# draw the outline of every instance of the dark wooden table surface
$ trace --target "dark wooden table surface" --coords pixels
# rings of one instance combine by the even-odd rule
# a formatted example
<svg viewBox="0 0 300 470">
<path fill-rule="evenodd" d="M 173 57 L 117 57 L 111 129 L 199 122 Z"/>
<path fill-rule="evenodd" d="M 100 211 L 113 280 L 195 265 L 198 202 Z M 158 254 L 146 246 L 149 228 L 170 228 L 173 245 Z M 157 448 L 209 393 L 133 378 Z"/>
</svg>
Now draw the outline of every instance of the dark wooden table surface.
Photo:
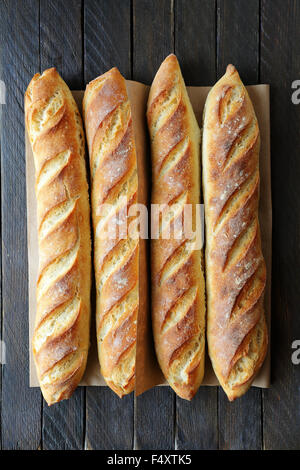
<svg viewBox="0 0 300 470">
<path fill-rule="evenodd" d="M 300 449 L 300 367 L 291 363 L 292 342 L 300 336 L 300 106 L 292 103 L 292 82 L 300 78 L 300 1 L 294 0 L 12 0 L 0 0 L 0 78 L 6 85 L 6 104 L 1 106 L 1 259 L 2 263 L 1 298 L 2 305 L 1 334 L 6 347 L 6 363 L 1 370 L 1 445 L 3 449 L 281 449 Z M 190 404 L 176 397 L 170 388 L 155 388 L 136 399 L 132 395 L 120 400 L 108 388 L 80 387 L 71 399 L 49 408 L 42 399 L 40 390 L 29 389 L 27 260 L 23 94 L 34 73 L 55 65 L 72 90 L 83 88 L 87 82 L 116 65 L 125 77 L 150 84 L 161 62 L 170 52 L 176 52 L 187 85 L 212 85 L 224 72 L 229 61 L 236 65 L 245 84 L 267 83 L 271 84 L 271 131 L 273 222 L 272 327 L 272 387 L 267 390 L 253 388 L 242 398 L 233 403 L 228 402 L 221 389 L 202 387 Z"/>
</svg>

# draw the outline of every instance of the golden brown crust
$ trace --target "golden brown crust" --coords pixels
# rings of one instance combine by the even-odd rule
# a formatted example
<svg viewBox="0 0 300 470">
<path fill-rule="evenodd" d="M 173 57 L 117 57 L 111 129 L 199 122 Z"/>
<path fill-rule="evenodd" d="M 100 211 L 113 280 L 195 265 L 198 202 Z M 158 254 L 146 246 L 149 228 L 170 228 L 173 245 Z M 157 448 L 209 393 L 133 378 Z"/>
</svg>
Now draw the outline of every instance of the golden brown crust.
<svg viewBox="0 0 300 470">
<path fill-rule="evenodd" d="M 209 352 L 215 372 L 230 401 L 244 393 L 249 388 L 256 373 L 264 360 L 267 348 L 267 330 L 263 306 L 263 300 L 266 277 L 266 268 L 262 253 L 258 216 L 259 186 L 259 152 L 260 144 L 258 123 L 248 94 L 234 66 L 229 65 L 225 74 L 210 91 L 205 105 L 203 135 L 203 179 L 206 221 L 206 280 L 208 321 L 207 330 Z"/>
<path fill-rule="evenodd" d="M 26 126 L 35 159 L 39 254 L 39 272 L 37 284 L 37 312 L 32 346 L 40 384 L 45 400 L 50 405 L 70 396 L 79 383 L 85 369 L 89 344 L 90 302 L 90 290 L 91 278 L 89 208 L 88 193 L 84 155 L 84 137 L 81 119 L 77 107 L 70 91 L 55 69 L 51 68 L 45 71 L 42 75 L 36 74 L 28 86 L 25 96 L 25 112 Z"/>
<path fill-rule="evenodd" d="M 177 59 L 172 53 L 165 59 L 157 73 L 150 90 L 147 114 L 152 150 L 152 204 L 166 204 L 165 217 L 158 240 L 151 241 L 152 285 L 152 317 L 156 352 L 162 371 L 171 386 L 180 397 L 191 400 L 200 385 L 204 374 L 205 322 L 204 281 L 201 265 L 201 251 L 195 249 L 194 240 L 187 237 L 164 239 L 164 234 L 166 230 L 181 226 L 184 204 L 196 205 L 200 203 L 200 132 L 186 90 Z M 195 211 L 193 217 L 193 229 L 195 226 Z M 170 216 L 172 208 L 174 209 L 174 214 Z"/>
<path fill-rule="evenodd" d="M 139 267 L 140 245 L 139 240 L 130 236 L 126 227 L 127 217 L 130 208 L 138 202 L 138 184 L 137 161 L 130 104 L 128 99 L 125 81 L 117 69 L 114 68 L 91 82 L 86 89 L 83 102 L 84 118 L 89 150 L 92 187 L 92 209 L 95 253 L 94 258 L 97 294 L 97 341 L 101 371 L 110 388 L 121 397 L 134 389 L 135 375 L 136 328 L 139 305 Z M 122 239 L 110 232 L 115 226 L 116 219 L 119 233 L 123 233 Z M 110 204 L 107 209 L 103 208 L 103 204 Z"/>
</svg>

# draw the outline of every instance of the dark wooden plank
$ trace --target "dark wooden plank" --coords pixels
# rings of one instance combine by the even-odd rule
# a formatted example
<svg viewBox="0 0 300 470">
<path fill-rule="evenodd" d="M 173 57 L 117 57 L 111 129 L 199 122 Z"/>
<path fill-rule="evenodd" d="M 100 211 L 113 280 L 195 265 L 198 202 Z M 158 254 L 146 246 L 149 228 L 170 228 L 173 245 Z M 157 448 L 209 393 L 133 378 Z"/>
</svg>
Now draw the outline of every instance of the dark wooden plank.
<svg viewBox="0 0 300 470">
<path fill-rule="evenodd" d="M 181 69 L 187 85 L 198 86 L 213 85 L 216 75 L 216 46 L 216 9 L 215 2 L 210 0 L 203 0 L 200 2 L 197 0 L 175 0 L 175 52 L 180 62 Z"/>
<path fill-rule="evenodd" d="M 253 450 L 261 448 L 262 431 L 261 426 L 261 390 L 253 387 L 242 397 L 238 399 L 233 403 L 229 403 L 227 398 L 223 390 L 219 390 L 219 448 L 224 450 L 228 449 L 233 450 Z"/>
<path fill-rule="evenodd" d="M 228 63 L 233 63 L 237 68 L 245 85 L 258 83 L 259 45 L 259 0 L 248 1 L 244 0 L 237 2 L 230 0 L 217 1 L 217 74 L 218 78 L 224 74 Z M 250 389 L 245 396 L 234 403 L 229 403 L 224 393 L 220 389 L 219 396 L 219 448 L 224 449 L 261 449 L 262 439 L 261 412 L 262 414 L 261 391 L 256 389 Z"/>
<path fill-rule="evenodd" d="M 81 89 L 83 85 L 83 58 L 82 11 L 82 0 L 66 0 L 62 1 L 50 0 L 40 0 L 40 50 L 41 70 L 54 66 L 67 82 L 72 89 Z"/>
<path fill-rule="evenodd" d="M 131 78 L 131 66 L 130 15 L 130 0 L 125 0 L 121 2 L 114 0 L 108 2 L 104 0 L 97 1 L 86 0 L 84 4 L 84 76 L 86 83 L 113 67 L 117 66 L 122 74 L 127 78 Z M 118 398 L 108 387 L 88 387 L 86 391 L 86 432 L 85 449 L 133 449 L 134 410 L 134 399 L 133 394 L 122 399 Z"/>
<path fill-rule="evenodd" d="M 300 292 L 299 288 L 300 266 L 299 233 L 299 212 L 300 208 L 299 191 L 300 165 L 299 155 L 300 139 L 299 131 L 300 125 L 300 105 L 293 104 L 291 97 L 293 92 L 292 81 L 300 79 L 300 46 L 299 35 L 300 13 L 300 2 L 290 0 L 283 2 L 276 0 L 271 2 L 263 0 L 261 6 L 261 47 L 260 78 L 262 82 L 271 84 L 271 140 L 272 164 L 273 232 L 272 308 L 272 338 L 271 342 L 272 358 L 272 387 L 263 393 L 264 424 L 264 449 L 300 449 L 300 413 L 299 400 L 300 378 L 300 365 L 294 365 L 291 360 L 292 350 L 292 341 L 300 339 L 300 319 L 299 314 Z"/>
<path fill-rule="evenodd" d="M 2 266 L 3 280 L 2 284 L 3 302 L 3 337 L 6 347 L 6 363 L 2 368 L 2 414 L 1 418 L 2 434 L 2 449 L 36 449 L 40 446 L 41 434 L 41 397 L 39 389 L 29 389 L 28 313 L 26 211 L 23 98 L 25 90 L 34 73 L 39 70 L 39 1 L 31 0 L 20 5 L 20 1 L 0 1 L 1 34 L 1 79 L 5 82 L 6 92 L 5 118 L 1 122 L 1 178 L 2 238 Z"/>
<path fill-rule="evenodd" d="M 85 449 L 90 450 L 124 450 L 133 448 L 133 393 L 121 399 L 107 387 L 87 387 L 86 430 L 86 434 Z"/>
<path fill-rule="evenodd" d="M 176 420 L 177 424 L 176 437 L 176 448 L 182 450 L 213 450 L 218 448 L 218 391 L 217 387 L 200 387 L 195 397 L 190 402 L 177 398 L 177 415 Z"/>
<path fill-rule="evenodd" d="M 43 406 L 43 415 L 42 438 L 43 449 L 48 450 L 74 450 L 83 449 L 85 436 L 84 432 L 85 426 L 85 387 L 79 387 L 74 393 L 70 399 L 61 402 L 49 408 L 44 400 Z"/>
<path fill-rule="evenodd" d="M 131 55 L 130 0 L 124 0 L 120 1 L 114 0 L 85 0 L 84 7 L 84 64 L 85 82 L 87 83 L 101 74 L 113 67 L 116 66 L 127 80 L 131 78 Z"/>
<path fill-rule="evenodd" d="M 133 79 L 150 85 L 161 63 L 169 53 L 174 52 L 174 2 L 169 0 L 133 0 Z"/>
<path fill-rule="evenodd" d="M 156 387 L 135 398 L 135 437 L 134 448 L 140 450 L 167 450 L 174 449 L 175 445 L 175 423 L 174 419 L 175 393 L 168 387 Z"/>
<path fill-rule="evenodd" d="M 216 75 L 216 50 L 215 46 L 216 20 L 216 3 L 209 0 L 199 2 L 194 0 L 188 2 L 188 9 L 186 0 L 176 0 L 175 5 L 175 52 L 180 63 L 185 81 L 187 85 L 213 85 Z M 190 403 L 178 398 L 176 408 L 177 414 L 176 445 L 177 449 L 218 449 L 218 394 L 216 388 L 208 387 L 201 387 L 194 399 Z"/>
<path fill-rule="evenodd" d="M 133 51 L 132 78 L 150 85 L 161 63 L 169 53 L 174 52 L 174 15 L 173 2 L 168 0 L 133 0 L 133 42 L 132 47 Z M 175 393 L 168 387 L 156 387 L 136 398 L 135 403 L 135 449 L 172 449 L 175 445 L 175 431 L 174 427 L 175 421 Z"/>
<path fill-rule="evenodd" d="M 52 0 L 40 0 L 40 52 L 41 70 L 55 66 L 71 89 L 81 89 L 83 85 L 83 63 L 82 53 L 83 49 L 82 24 L 82 0 L 66 0 L 59 2 Z M 80 387 L 75 392 L 71 398 L 53 406 L 49 407 L 43 401 L 43 420 L 42 433 L 43 449 L 82 449 L 84 442 L 84 424 L 85 397 L 84 388 Z"/>
<path fill-rule="evenodd" d="M 258 52 L 259 42 L 259 0 L 239 0 L 238 2 L 234 0 L 217 0 L 217 19 L 218 23 L 217 28 L 217 67 L 218 77 L 222 76 L 225 72 L 227 64 L 233 63 L 238 69 L 241 76 L 246 80 L 248 85 L 257 83 L 259 58 Z"/>
</svg>

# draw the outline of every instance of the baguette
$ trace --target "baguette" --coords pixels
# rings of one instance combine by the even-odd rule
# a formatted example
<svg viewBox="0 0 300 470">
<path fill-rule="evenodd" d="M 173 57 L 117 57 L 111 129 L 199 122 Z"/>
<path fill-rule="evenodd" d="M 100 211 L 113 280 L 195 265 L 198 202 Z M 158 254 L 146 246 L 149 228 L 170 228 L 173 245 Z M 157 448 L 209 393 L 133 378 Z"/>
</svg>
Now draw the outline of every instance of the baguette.
<svg viewBox="0 0 300 470">
<path fill-rule="evenodd" d="M 139 284 L 139 273 L 145 277 L 145 263 L 140 265 L 140 242 L 138 237 L 130 234 L 126 222 L 132 208 L 138 201 L 139 180 L 137 165 L 137 159 L 130 103 L 128 99 L 125 80 L 116 67 L 88 84 L 84 96 L 83 105 L 84 117 L 90 160 L 92 213 L 94 232 L 94 261 L 97 293 L 96 304 L 96 321 L 98 353 L 102 375 L 110 388 L 120 397 L 133 391 L 135 384 L 137 318 L 140 305 Z M 118 233 L 110 233 L 111 228 L 116 227 L 117 222 Z M 121 239 L 117 234 L 122 234 Z"/>
<path fill-rule="evenodd" d="M 26 126 L 33 152 L 35 164 L 39 255 L 39 271 L 37 283 L 37 309 L 32 346 L 40 386 L 45 399 L 49 405 L 70 397 L 80 381 L 86 365 L 89 343 L 91 266 L 91 251 L 88 190 L 84 153 L 84 137 L 81 118 L 70 90 L 54 68 L 50 68 L 41 75 L 37 73 L 31 81 L 25 94 L 25 114 Z"/>
<path fill-rule="evenodd" d="M 266 275 L 266 269 L 261 247 L 260 232 L 258 216 L 259 188 L 259 159 L 260 139 L 258 123 L 251 101 L 235 67 L 229 64 L 225 74 L 210 91 L 205 104 L 203 131 L 203 177 L 206 231 L 206 280 L 208 321 L 207 326 L 207 334 L 209 353 L 215 373 L 230 401 L 244 394 L 250 386 L 266 355 L 268 338 L 263 303 Z"/>
<path fill-rule="evenodd" d="M 194 396 L 203 379 L 205 350 L 205 314 L 204 277 L 202 267 L 201 250 L 196 248 L 195 241 L 184 234 L 180 237 L 172 236 L 168 239 L 163 235 L 173 227 L 175 236 L 176 227 L 181 224 L 185 204 L 191 204 L 193 208 L 193 228 L 195 223 L 196 204 L 200 204 L 200 131 L 189 100 L 178 62 L 175 55 L 171 54 L 167 57 L 158 70 L 151 87 L 148 102 L 147 115 L 152 151 L 152 204 L 165 204 L 167 208 L 164 212 L 157 239 L 152 239 L 151 247 L 152 295 L 152 317 L 155 346 L 159 364 L 169 384 L 180 397 L 189 400 Z"/>
</svg>

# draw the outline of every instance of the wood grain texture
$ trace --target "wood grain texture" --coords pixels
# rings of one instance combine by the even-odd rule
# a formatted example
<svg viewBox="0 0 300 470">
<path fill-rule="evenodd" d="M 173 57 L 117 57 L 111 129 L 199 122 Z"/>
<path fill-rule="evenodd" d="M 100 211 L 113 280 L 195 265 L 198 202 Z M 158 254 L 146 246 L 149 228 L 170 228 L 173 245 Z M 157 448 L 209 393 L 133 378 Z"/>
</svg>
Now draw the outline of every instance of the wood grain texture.
<svg viewBox="0 0 300 470">
<path fill-rule="evenodd" d="M 79 450 L 84 448 L 84 442 L 85 436 L 84 432 L 85 426 L 85 387 L 79 387 L 77 389 L 69 400 L 63 401 L 49 408 L 44 401 L 43 412 L 42 441 L 44 451 L 45 450 Z"/>
<path fill-rule="evenodd" d="M 246 85 L 257 84 L 259 59 L 258 53 L 259 47 L 259 0 L 240 0 L 237 2 L 234 0 L 217 0 L 217 73 L 219 78 L 225 73 L 226 67 L 229 63 L 233 63 L 237 68 L 242 79 L 247 80 Z"/>
<path fill-rule="evenodd" d="M 174 0 L 133 0 L 133 8 L 132 12 L 133 16 L 133 79 L 144 83 L 150 85 L 160 65 L 167 55 L 174 52 Z"/>
<path fill-rule="evenodd" d="M 168 387 L 156 387 L 153 389 L 149 390 L 135 399 L 135 436 L 134 449 L 142 450 L 170 450 L 175 448 L 175 430 L 174 411 L 176 396 L 174 392 Z"/>
<path fill-rule="evenodd" d="M 169 53 L 174 52 L 174 8 L 173 1 L 165 0 L 133 0 L 133 25 L 133 60 L 132 67 L 133 73 L 132 78 L 150 85 L 161 63 Z M 173 449 L 175 445 L 174 424 L 175 394 L 169 387 L 165 388 L 155 387 L 135 400 L 135 447 L 139 449 Z M 152 166 L 149 161 L 149 169 Z M 151 175 L 149 170 L 149 179 Z"/>
<path fill-rule="evenodd" d="M 84 77 L 86 83 L 104 73 L 112 67 L 117 66 L 122 74 L 127 78 L 131 78 L 131 57 L 130 52 L 131 48 L 130 35 L 130 1 L 126 0 L 121 2 L 114 0 L 108 2 L 104 0 L 98 1 L 86 0 L 84 4 Z M 87 387 L 86 392 L 86 428 L 85 449 L 132 449 L 133 445 L 134 419 L 134 400 L 133 393 L 121 400 L 108 387 Z M 95 308 L 92 307 L 92 316 L 95 316 Z M 91 334 L 96 334 L 92 327 Z"/>
<path fill-rule="evenodd" d="M 131 79 L 131 36 L 130 23 L 131 19 L 130 12 L 130 0 L 124 0 L 120 1 L 116 0 L 84 0 L 84 79 L 86 83 L 107 71 L 114 66 L 118 68 L 122 75 L 127 79 Z"/>
<path fill-rule="evenodd" d="M 176 0 L 175 5 L 175 52 L 181 66 L 184 79 L 187 85 L 214 85 L 216 74 L 216 55 L 215 42 L 216 20 L 216 5 L 213 1 L 191 2 L 190 8 L 186 8 L 186 0 Z M 218 393 L 216 388 L 206 387 L 200 387 L 199 391 L 190 404 L 180 399 L 176 399 L 176 448 L 181 449 L 218 449 Z"/>
<path fill-rule="evenodd" d="M 127 450 L 133 448 L 133 395 L 128 395 L 121 399 L 107 387 L 87 387 L 86 408 L 86 431 L 85 450 Z"/>
<path fill-rule="evenodd" d="M 228 399 L 222 389 L 219 389 L 219 449 L 224 450 L 254 450 L 261 449 L 262 443 L 261 408 L 261 390 L 253 387 L 251 387 L 246 394 L 232 403 L 228 403 Z"/>
<path fill-rule="evenodd" d="M 223 75 L 228 63 L 234 63 L 245 85 L 258 83 L 259 45 L 259 0 L 248 2 L 243 0 L 239 2 L 218 0 L 217 5 L 217 78 Z M 262 434 L 261 418 L 261 391 L 251 388 L 243 399 L 238 399 L 236 403 L 230 403 L 219 388 L 218 412 L 219 426 L 219 448 L 224 449 L 242 449 L 246 448 L 261 449 Z M 253 422 L 248 416 L 255 417 Z M 244 425 L 248 422 L 249 426 Z"/>
<path fill-rule="evenodd" d="M 215 80 L 216 43 L 215 39 L 216 29 L 216 11 L 215 2 L 210 0 L 203 0 L 200 2 L 197 0 L 189 0 L 187 8 L 187 0 L 175 0 L 174 8 L 175 12 L 175 52 L 180 62 L 182 73 L 187 85 L 193 86 L 212 85 Z"/>
<path fill-rule="evenodd" d="M 300 265 L 300 245 L 299 241 L 300 223 L 298 215 L 300 207 L 299 191 L 300 165 L 299 157 L 300 137 L 299 133 L 300 121 L 300 105 L 292 104 L 292 81 L 299 80 L 300 60 L 299 26 L 300 20 L 300 1 L 292 0 L 284 2 L 277 0 L 271 2 L 263 0 L 261 6 L 261 45 L 260 80 L 264 83 L 271 83 L 271 140 L 272 162 L 273 236 L 272 305 L 272 330 L 271 347 L 272 367 L 271 388 L 263 392 L 263 409 L 264 449 L 300 449 L 300 410 L 299 401 L 300 379 L 300 366 L 292 364 L 291 357 L 293 351 L 291 347 L 293 341 L 300 338 L 300 319 L 299 314 L 300 292 L 299 287 Z"/>
<path fill-rule="evenodd" d="M 81 25 L 82 27 L 82 0 L 66 0 L 59 2 L 52 0 L 40 0 L 40 51 L 41 71 L 54 66 L 66 81 L 68 85 L 71 89 L 81 89 L 83 85 L 83 39 Z"/>
<path fill-rule="evenodd" d="M 19 2 L 14 0 L 7 2 L 0 2 L 1 32 L 1 78 L 6 84 L 6 94 L 5 117 L 1 122 L 1 179 L 2 239 L 2 268 L 3 278 L 2 283 L 3 305 L 3 340 L 6 346 L 6 363 L 2 368 L 2 449 L 36 449 L 40 446 L 41 436 L 41 396 L 39 390 L 29 388 L 28 314 L 27 257 L 25 177 L 24 135 L 24 122 L 23 107 L 25 90 L 32 76 L 39 68 L 39 1 L 30 0 L 20 8 Z"/>
<path fill-rule="evenodd" d="M 176 449 L 183 450 L 213 450 L 218 449 L 218 389 L 215 387 L 200 387 L 196 395 L 190 403 L 179 398 L 177 399 L 176 408 Z"/>
<path fill-rule="evenodd" d="M 60 3 L 54 0 L 40 0 L 40 54 L 41 72 L 47 68 L 55 66 L 62 77 L 71 89 L 83 89 L 83 81 L 82 64 L 83 38 L 81 33 L 82 15 L 82 2 L 78 0 L 68 0 Z M 84 441 L 84 425 L 85 391 L 81 386 L 70 399 L 50 407 L 43 400 L 42 443 L 43 449 L 82 449 Z"/>
</svg>

